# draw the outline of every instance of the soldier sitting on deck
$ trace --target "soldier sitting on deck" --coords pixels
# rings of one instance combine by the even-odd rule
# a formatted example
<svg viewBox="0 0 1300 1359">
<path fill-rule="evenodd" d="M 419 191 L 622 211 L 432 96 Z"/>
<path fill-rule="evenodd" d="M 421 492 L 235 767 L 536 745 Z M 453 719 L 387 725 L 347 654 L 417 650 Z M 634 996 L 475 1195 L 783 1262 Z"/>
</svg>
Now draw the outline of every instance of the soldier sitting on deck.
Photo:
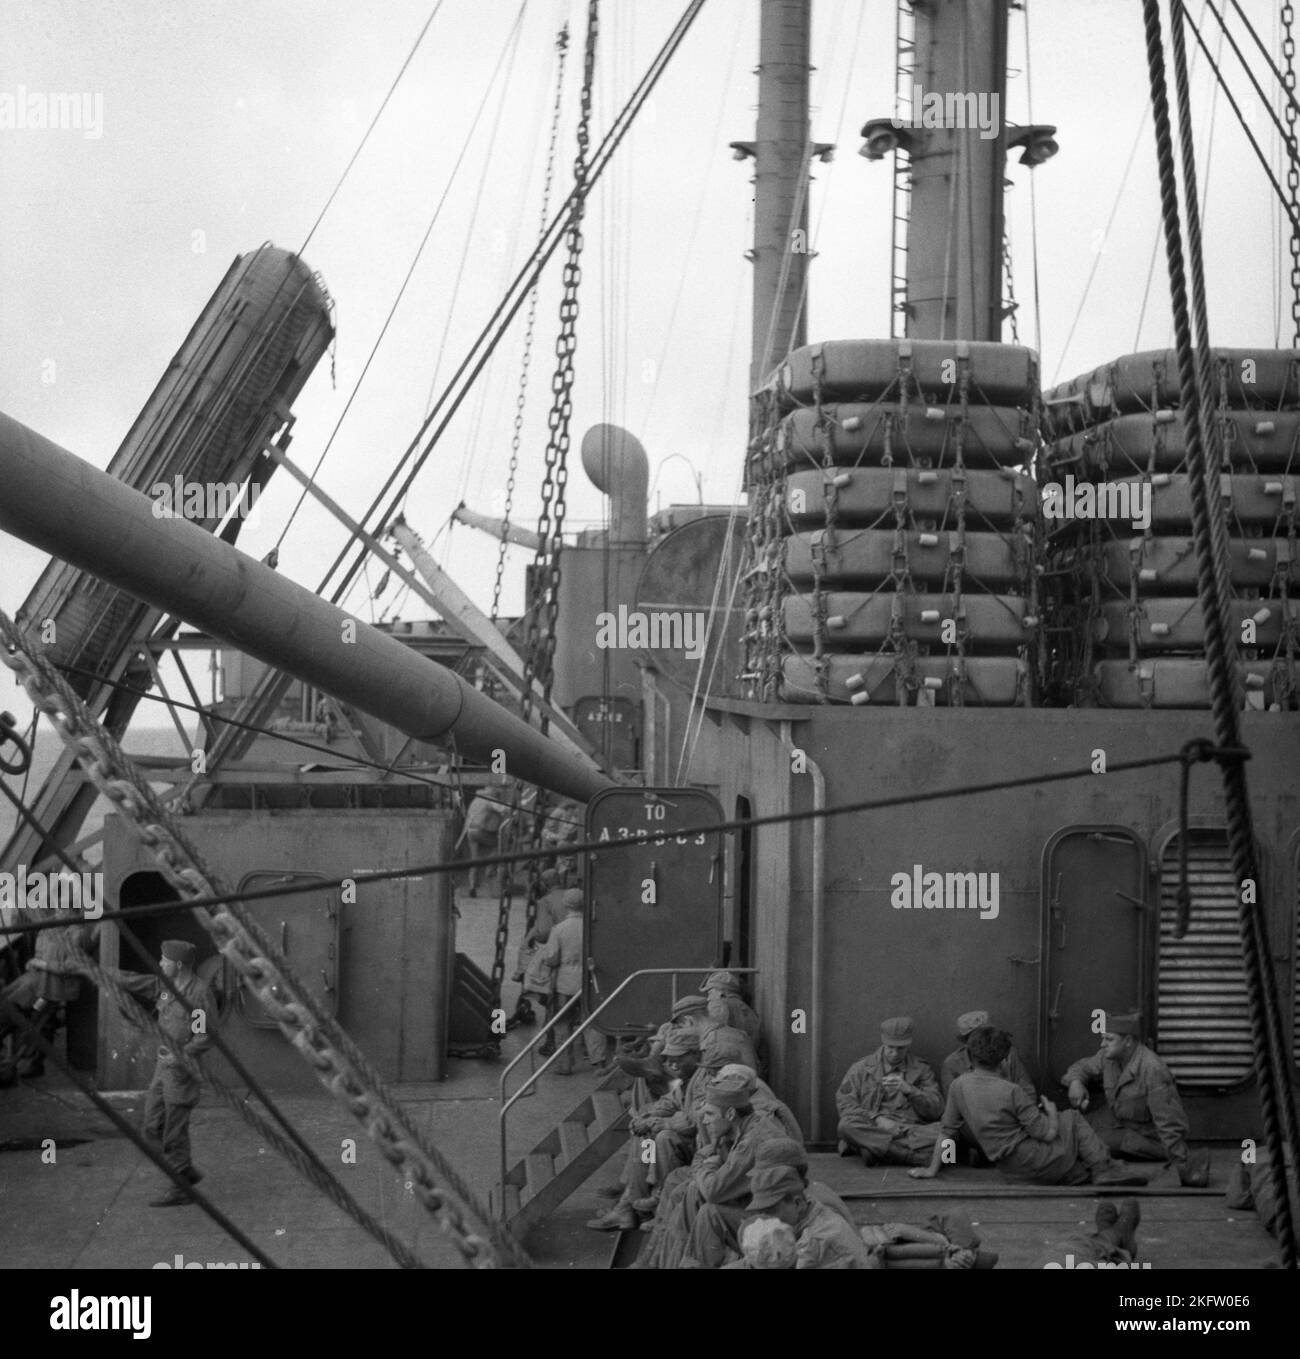
<svg viewBox="0 0 1300 1359">
<path fill-rule="evenodd" d="M 711 972 L 699 989 L 706 995 L 709 1018 L 721 1025 L 742 1030 L 757 1050 L 760 1046 L 760 1022 L 755 1012 L 742 998 L 739 981 L 729 969 Z"/>
<path fill-rule="evenodd" d="M 967 1047 L 970 1036 L 976 1029 L 990 1025 L 989 1012 L 978 1010 L 960 1015 L 955 1023 L 959 1047 L 944 1060 L 939 1075 L 942 1092 L 946 1098 L 950 1086 L 957 1077 L 972 1070 L 973 1064 Z M 1032 1103 L 1037 1101 L 1037 1092 L 1013 1046 L 999 1067 L 998 1074 L 1021 1088 Z"/>
<path fill-rule="evenodd" d="M 691 1166 L 674 1171 L 665 1182 L 650 1237 L 636 1268 L 673 1268 L 683 1265 L 708 1268 L 720 1267 L 737 1248 L 737 1233 L 750 1197 L 749 1178 L 758 1149 L 769 1140 L 786 1136 L 780 1124 L 773 1118 L 752 1107 L 753 1085 L 740 1076 L 715 1079 L 708 1086 L 700 1116 L 700 1143 Z"/>
<path fill-rule="evenodd" d="M 1183 1186 L 1204 1187 L 1208 1182 L 1208 1152 L 1192 1156 L 1187 1147 L 1188 1120 L 1172 1076 L 1165 1064 L 1139 1040 L 1141 1014 L 1110 1015 L 1100 1051 L 1071 1065 L 1063 1079 L 1071 1105 L 1082 1113 L 1088 1110 L 1090 1102 L 1089 1086 L 1103 1085 L 1107 1106 L 1090 1114 L 1088 1122 L 1115 1157 L 1144 1161 L 1167 1161 L 1177 1169 Z"/>
<path fill-rule="evenodd" d="M 653 1214 L 658 1206 L 658 1186 L 680 1160 L 676 1149 L 679 1136 L 674 1120 L 684 1126 L 686 1122 L 686 1090 L 698 1067 L 700 1048 L 698 1035 L 692 1030 L 683 1028 L 670 1033 L 662 1051 L 662 1058 L 670 1083 L 667 1092 L 657 1100 L 631 1112 L 629 1125 L 631 1133 L 622 1179 L 623 1191 L 616 1205 L 606 1213 L 586 1223 L 589 1228 L 602 1231 L 635 1229 L 639 1215 Z"/>
<path fill-rule="evenodd" d="M 968 1046 L 974 1070 L 957 1078 L 950 1087 L 940 1127 L 941 1139 L 937 1141 L 929 1165 L 908 1172 L 914 1178 L 933 1178 L 947 1160 L 964 1125 L 984 1154 L 1001 1172 L 1018 1179 L 1043 1184 L 1125 1184 L 1142 1181 L 1142 1177 L 1126 1176 L 1115 1167 L 1105 1146 L 1080 1115 L 1072 1110 L 1061 1114 L 1045 1096 L 1036 1108 L 1021 1089 L 997 1074 L 1011 1047 L 1010 1035 L 998 1029 L 983 1026 L 971 1033 Z"/>
<path fill-rule="evenodd" d="M 849 1068 L 835 1096 L 840 1116 L 838 1131 L 841 1155 L 859 1151 L 865 1164 L 925 1165 L 938 1137 L 938 1119 L 943 1109 L 943 1098 L 932 1068 L 924 1061 L 911 1055 L 913 1025 L 911 1018 L 902 1017 L 885 1020 L 881 1029 L 882 1046 Z"/>
<path fill-rule="evenodd" d="M 765 1166 L 750 1173 L 751 1210 L 766 1213 L 789 1225 L 796 1235 L 796 1269 L 857 1269 L 880 1268 L 880 1263 L 852 1225 L 831 1208 L 809 1197 L 803 1180 L 794 1168 L 787 1166 Z"/>
</svg>

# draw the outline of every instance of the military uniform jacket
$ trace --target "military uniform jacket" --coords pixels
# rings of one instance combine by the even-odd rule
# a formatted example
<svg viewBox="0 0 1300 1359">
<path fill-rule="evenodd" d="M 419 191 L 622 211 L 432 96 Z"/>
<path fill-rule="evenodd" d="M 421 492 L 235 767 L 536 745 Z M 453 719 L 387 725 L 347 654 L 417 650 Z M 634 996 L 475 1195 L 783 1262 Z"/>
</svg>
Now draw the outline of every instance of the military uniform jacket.
<svg viewBox="0 0 1300 1359">
<path fill-rule="evenodd" d="M 977 1068 L 958 1077 L 949 1088 L 941 1126 L 941 1136 L 955 1140 L 964 1124 L 988 1158 L 997 1163 L 1028 1137 L 1046 1142 L 1050 1120 L 1024 1092 L 1022 1088 L 993 1072 Z"/>
<path fill-rule="evenodd" d="M 569 915 L 551 930 L 548 941 L 539 957 L 539 961 L 555 971 L 555 990 L 560 996 L 573 996 L 582 990 L 583 972 L 583 918 L 579 915 Z"/>
<path fill-rule="evenodd" d="M 842 1269 L 871 1267 L 871 1252 L 850 1221 L 825 1204 L 813 1200 L 807 1215 L 797 1226 L 796 1269 Z"/>
<path fill-rule="evenodd" d="M 941 1092 L 946 1096 L 955 1078 L 973 1070 L 974 1066 L 967 1047 L 962 1046 L 945 1058 L 940 1071 Z M 997 1070 L 1001 1077 L 1019 1086 L 1033 1103 L 1037 1101 L 1037 1092 L 1022 1064 L 1016 1051 L 1013 1047 Z"/>
<path fill-rule="evenodd" d="M 691 1167 L 692 1180 L 703 1201 L 717 1205 L 743 1206 L 750 1198 L 749 1174 L 753 1169 L 757 1150 L 764 1142 L 777 1138 L 785 1139 L 789 1136 L 783 1125 L 769 1114 L 755 1110 L 739 1121 L 736 1138 L 725 1154 L 714 1150 L 697 1156 Z"/>
<path fill-rule="evenodd" d="M 944 1110 L 944 1100 L 937 1080 L 929 1064 L 909 1053 L 897 1074 L 917 1089 L 916 1095 L 910 1097 L 902 1092 L 887 1093 L 882 1083 L 886 1073 L 882 1048 L 878 1049 L 850 1067 L 836 1093 L 836 1103 L 841 1118 L 861 1113 L 872 1117 L 883 1114 L 900 1122 L 911 1124 L 936 1121 Z"/>
<path fill-rule="evenodd" d="M 172 979 L 172 985 L 184 999 L 179 1000 L 163 992 L 159 978 L 149 978 L 152 985 L 147 993 L 157 1000 L 157 1018 L 159 1026 L 189 1057 L 198 1057 L 208 1050 L 212 1042 L 210 1031 L 217 1021 L 216 1008 L 207 985 L 194 974 L 182 984 Z M 203 1033 L 194 1033 L 195 1011 L 203 1012 Z"/>
<path fill-rule="evenodd" d="M 1153 1125 L 1171 1161 L 1182 1162 L 1188 1155 L 1185 1140 L 1189 1125 L 1174 1079 L 1163 1061 L 1145 1045 L 1139 1043 L 1126 1065 L 1103 1058 L 1100 1052 L 1074 1063 L 1064 1075 L 1065 1085 L 1077 1080 L 1086 1085 L 1103 1084 L 1108 1105 L 1117 1123 L 1135 1130 L 1149 1130 Z"/>
</svg>

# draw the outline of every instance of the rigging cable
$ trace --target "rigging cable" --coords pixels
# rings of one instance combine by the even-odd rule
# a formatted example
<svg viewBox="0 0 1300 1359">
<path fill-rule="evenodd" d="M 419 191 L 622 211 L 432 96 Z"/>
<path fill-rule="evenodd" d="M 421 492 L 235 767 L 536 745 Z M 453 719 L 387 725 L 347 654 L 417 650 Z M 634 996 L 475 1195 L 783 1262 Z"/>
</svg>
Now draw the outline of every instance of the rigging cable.
<svg viewBox="0 0 1300 1359">
<path fill-rule="evenodd" d="M 433 21 L 442 7 L 443 0 L 438 0 L 414 43 L 357 147 L 307 235 L 297 253 L 301 257 L 346 179 L 415 55 Z"/>
<path fill-rule="evenodd" d="M 435 362 L 424 407 L 426 416 L 432 403 L 444 356 L 457 302 L 466 273 L 466 266 L 471 245 L 475 240 L 477 223 L 488 178 L 488 174 L 481 174 L 478 180 L 458 262 L 453 272 L 455 282 L 447 305 L 444 326 L 437 346 Z M 490 168 L 494 163 L 494 152 L 518 53 L 525 5 L 521 3 L 506 39 L 509 56 L 502 83 L 502 94 L 496 106 L 482 163 Z M 500 71 L 500 61 L 493 73 L 479 111 L 480 115 Z M 471 131 L 477 126 L 477 117 Z"/>
<path fill-rule="evenodd" d="M 359 376 L 308 478 L 310 482 L 316 482 L 323 464 L 354 402 L 393 320 L 450 194 L 504 60 L 510 40 L 508 36 L 478 108 L 443 191 Z M 276 541 L 273 550 L 278 552 L 309 492 L 304 486 Z"/>
<path fill-rule="evenodd" d="M 1162 216 L 1177 341 L 1180 395 L 1192 506 L 1199 596 L 1202 602 L 1207 665 L 1216 741 L 1221 749 L 1240 748 L 1240 726 L 1233 681 L 1227 570 L 1211 521 L 1207 482 L 1211 473 L 1200 435 L 1201 411 L 1190 324 L 1178 208 L 1178 189 L 1165 79 L 1159 0 L 1143 0 L 1147 57 L 1158 162 Z M 1294 1142 L 1294 1116 L 1288 1072 L 1279 1082 L 1275 1061 L 1280 1034 L 1273 969 L 1261 908 L 1254 893 L 1245 891 L 1245 884 L 1259 882 L 1249 800 L 1241 761 L 1221 761 L 1230 842 L 1239 898 L 1239 922 L 1246 973 L 1252 1042 L 1274 1192 L 1278 1195 L 1276 1228 L 1285 1268 L 1296 1268 L 1296 1248 L 1283 1139 Z"/>
<path fill-rule="evenodd" d="M 724 576 L 730 566 L 732 547 L 744 489 L 745 468 L 742 464 L 733 496 L 706 626 L 703 651 L 697 666 L 677 768 L 677 783 L 688 777 L 706 718 L 707 703 L 725 646 L 720 642 L 714 653 L 701 699 L 701 678 L 717 618 Z M 835 132 L 835 143 L 841 141 L 848 103 L 866 7 L 860 6 L 849 54 L 845 85 Z M 760 371 L 766 371 L 771 362 L 780 301 L 788 281 L 789 253 L 788 249 L 767 329 Z M 791 333 L 786 337 L 785 352 L 792 348 L 799 321 L 807 305 L 811 269 L 803 269 L 799 301 L 793 313 Z M 813 256 L 826 217 L 830 183 L 837 163 L 832 160 L 825 177 L 825 188 L 809 245 Z M 726 616 L 719 626 L 724 630 L 729 625 L 743 571 L 743 560 L 736 565 L 729 592 Z M 803 195 L 795 194 L 785 239 L 789 243 L 802 211 Z M 811 138 L 808 143 L 801 188 L 807 192 L 812 149 Z M 736 341 L 736 326 L 734 322 L 728 357 L 727 370 Z M 831 32 L 837 35 L 842 11 L 838 11 Z M 829 85 L 831 71 L 828 64 L 824 81 Z"/>
<path fill-rule="evenodd" d="M 1031 169 L 1029 177 L 1031 222 L 1031 250 L 1032 256 L 1035 333 L 1035 347 L 1041 360 L 1043 349 L 1041 322 L 1036 194 L 1036 178 Z M 1029 12 L 1031 0 L 1025 0 L 1023 7 L 1027 116 L 1029 123 L 1033 124 L 1031 53 L 1029 26 Z"/>
<path fill-rule="evenodd" d="M 1209 63 L 1213 72 L 1239 123 L 1290 221 L 1295 238 L 1300 242 L 1300 207 L 1292 204 L 1272 170 L 1241 109 L 1228 86 L 1218 66 L 1210 54 L 1199 30 L 1184 9 L 1184 19 Z M 1292 157 L 1289 164 L 1300 176 L 1300 168 L 1297 168 L 1296 158 Z M 1300 310 L 1300 291 L 1297 291 L 1296 307 Z M 1296 279 L 1300 283 L 1300 274 Z"/>
<path fill-rule="evenodd" d="M 497 554 L 490 618 L 494 624 L 499 618 L 503 577 L 519 459 L 534 338 L 540 278 L 535 280 L 529 292 L 526 310 L 521 368 L 514 412 L 502 531 Z M 551 116 L 540 215 L 539 238 L 545 234 L 553 186 L 569 36 L 567 23 L 557 33 L 555 90 Z"/>
<path fill-rule="evenodd" d="M 439 399 L 359 522 L 365 528 L 414 455 L 416 462 L 396 491 L 386 514 L 391 518 L 524 301 L 527 292 L 563 239 L 572 193 L 549 225 L 545 236 L 520 271 L 478 335 Z M 688 0 L 686 7 L 597 150 L 590 167 L 589 184 L 597 181 L 686 37 L 706 0 Z M 248 697 L 244 708 L 253 713 L 274 702 L 290 682 L 280 671 L 267 670 Z M 329 599 L 336 605 L 352 584 L 368 546 L 362 542 Z M 354 530 L 314 591 L 322 596 L 359 539 Z M 416 457 L 416 451 L 445 403 L 449 407 Z M 465 384 L 452 396 L 462 377 Z"/>
<path fill-rule="evenodd" d="M 243 1119 L 285 1157 L 295 1169 L 378 1242 L 404 1268 L 426 1268 L 424 1262 L 402 1241 L 392 1235 L 362 1208 L 324 1164 L 296 1127 L 220 1034 L 219 1021 L 209 1031 L 213 1044 L 248 1088 L 285 1132 L 283 1136 L 212 1072 L 183 1054 L 176 1041 L 168 1037 L 122 987 L 121 977 L 86 955 L 77 958 L 99 988 L 112 996 L 123 1018 L 138 1011 L 130 1022 L 142 1028 L 162 1046 L 167 1046 L 189 1074 L 205 1082 Z M 76 862 L 0 778 L 0 791 L 66 868 L 79 875 L 86 871 L 85 861 Z M 117 928 L 161 984 L 162 992 L 174 1000 L 185 1001 L 127 922 L 119 921 Z M 174 1175 L 178 1185 L 188 1192 L 193 1187 Z"/>
<path fill-rule="evenodd" d="M 157 903 L 104 912 L 100 920 L 137 919 L 235 903 L 276 899 L 343 886 L 344 881 L 362 885 L 459 872 L 468 866 L 489 867 L 519 862 L 533 856 L 552 859 L 615 849 L 622 843 L 605 839 L 547 847 L 537 847 L 452 863 L 446 861 L 367 873 L 353 873 L 343 878 L 200 896 L 180 902 Z M 1091 764 L 1077 769 L 1057 770 L 1005 779 L 779 813 L 680 827 L 674 834 L 722 834 L 768 826 L 787 825 L 1045 785 L 1097 777 Z M 1121 773 L 1186 763 L 1186 751 L 1176 753 L 1108 763 L 1108 773 Z M 52 921 L 0 927 L 0 935 L 24 935 L 76 923 Z"/>
</svg>

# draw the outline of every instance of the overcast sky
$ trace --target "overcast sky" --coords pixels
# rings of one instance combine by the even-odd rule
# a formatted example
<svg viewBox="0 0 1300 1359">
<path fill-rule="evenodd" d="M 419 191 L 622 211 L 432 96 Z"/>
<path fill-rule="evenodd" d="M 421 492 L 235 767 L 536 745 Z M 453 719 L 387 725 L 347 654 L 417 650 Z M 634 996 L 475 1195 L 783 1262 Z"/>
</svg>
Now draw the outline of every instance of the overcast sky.
<svg viewBox="0 0 1300 1359">
<path fill-rule="evenodd" d="M 86 93 L 102 99 L 102 136 L 71 130 L 0 129 L 0 409 L 103 468 L 233 258 L 266 240 L 298 250 L 433 7 L 432 0 L 211 0 L 0 0 L 0 92 Z M 432 385 L 453 371 L 532 243 L 537 229 L 556 30 L 567 17 L 573 30 L 559 168 L 561 194 L 570 184 L 585 3 L 528 0 L 513 44 L 519 0 L 445 0 L 396 94 L 304 254 L 337 301 L 335 383 L 324 360 L 298 400 L 293 457 L 312 467 L 351 394 L 485 98 L 484 112 L 409 289 L 322 469 L 321 486 L 359 515 L 421 423 Z M 602 419 L 627 425 L 650 451 L 654 506 L 695 499 L 732 500 L 745 443 L 749 320 L 750 173 L 726 144 L 754 135 L 757 0 L 710 0 L 596 194 L 588 218 L 573 434 Z M 1162 251 L 1138 329 L 1159 218 L 1139 0 L 1030 0 L 1028 65 L 1023 12 L 1011 13 L 1009 121 L 1032 119 L 1058 125 L 1061 154 L 1035 172 L 1042 337 L 1035 335 L 1029 170 L 1011 161 L 1008 209 L 1022 342 L 1041 346 L 1045 384 L 1171 337 Z M 810 338 L 888 335 L 889 164 L 858 157 L 860 124 L 893 111 L 893 0 L 823 0 L 814 7 L 813 137 L 840 144 L 834 164 L 818 167 L 810 205 L 814 243 Z M 1214 342 L 1269 347 L 1290 342 L 1289 302 L 1279 315 L 1278 261 L 1286 254 L 1266 180 L 1199 60 L 1192 90 L 1209 208 L 1205 226 Z M 522 315 L 412 491 L 406 517 L 428 541 L 440 533 L 460 498 L 486 510 L 505 479 L 521 351 Z M 682 11 L 678 0 L 604 0 L 593 143 L 597 142 Z M 515 519 L 536 522 L 557 317 L 557 255 L 541 293 Z M 292 523 L 279 569 L 314 588 L 345 532 L 310 501 Z M 436 538 L 439 559 L 482 606 L 490 602 L 495 545 L 460 526 Z M 259 557 L 276 541 L 297 496 L 283 473 L 259 503 L 240 545 Z M 0 608 L 15 612 L 44 564 L 35 551 L 0 539 Z M 570 484 L 570 524 L 599 521 L 603 501 L 577 468 Z M 1276 157 L 1271 125 L 1227 51 L 1228 78 Z M 526 552 L 511 549 L 504 608 L 519 610 Z M 1243 6 L 1268 42 L 1274 42 L 1275 5 L 1249 0 Z M 372 601 L 357 589 L 347 605 L 368 620 Z M 1124 195 L 1119 184 L 1141 128 Z M 0 702 L 27 716 L 16 694 Z"/>
</svg>

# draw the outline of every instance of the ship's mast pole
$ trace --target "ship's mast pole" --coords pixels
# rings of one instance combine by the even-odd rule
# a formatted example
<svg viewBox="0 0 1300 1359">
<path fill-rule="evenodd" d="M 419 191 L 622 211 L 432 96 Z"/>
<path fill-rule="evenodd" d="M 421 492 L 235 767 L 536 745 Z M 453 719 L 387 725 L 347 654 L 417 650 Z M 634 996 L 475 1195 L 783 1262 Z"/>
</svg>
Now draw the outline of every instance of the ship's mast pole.
<svg viewBox="0 0 1300 1359">
<path fill-rule="evenodd" d="M 1007 0 L 912 0 L 915 24 L 915 86 L 911 103 L 911 194 L 907 249 L 908 338 L 1000 341 L 1002 317 L 1003 186 L 1006 156 L 1005 102 L 1006 86 Z M 944 126 L 925 126 L 941 116 Z"/>
<path fill-rule="evenodd" d="M 775 363 L 806 342 L 807 312 L 806 304 L 808 167 L 814 149 L 810 143 L 809 96 L 811 0 L 761 0 L 758 117 L 754 143 L 733 143 L 739 157 L 754 155 L 755 219 L 752 261 L 754 266 L 750 391 L 757 388 Z"/>
</svg>

